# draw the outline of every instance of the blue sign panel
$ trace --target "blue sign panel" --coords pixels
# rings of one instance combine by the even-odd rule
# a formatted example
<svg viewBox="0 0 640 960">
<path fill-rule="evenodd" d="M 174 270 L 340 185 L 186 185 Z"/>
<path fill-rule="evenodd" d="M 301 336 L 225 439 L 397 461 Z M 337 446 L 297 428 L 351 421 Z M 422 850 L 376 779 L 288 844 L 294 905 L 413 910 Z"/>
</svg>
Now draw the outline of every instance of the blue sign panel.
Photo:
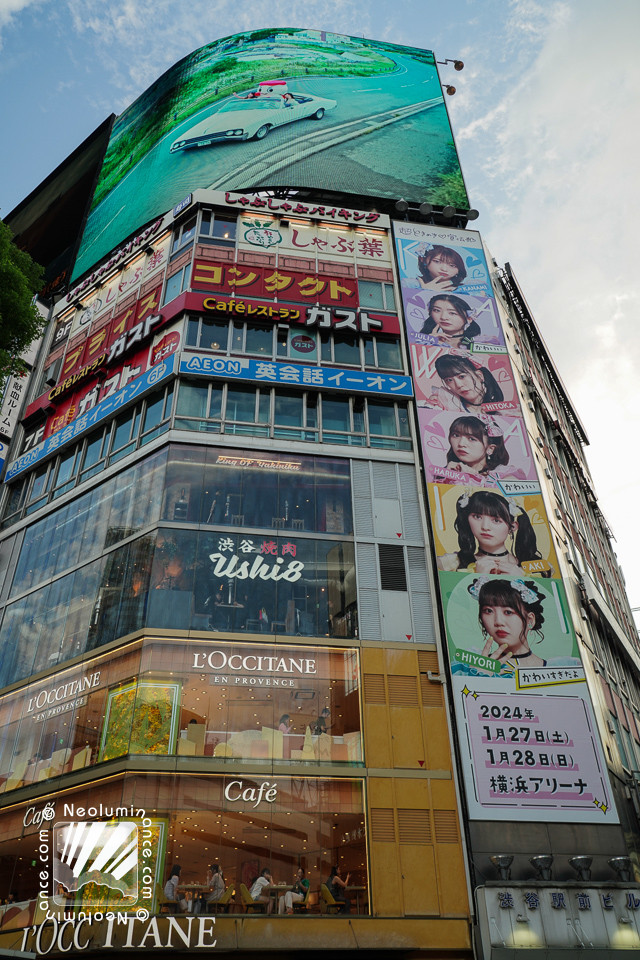
<svg viewBox="0 0 640 960">
<path fill-rule="evenodd" d="M 174 371 L 175 359 L 173 356 L 150 368 L 141 376 L 131 381 L 121 390 L 105 399 L 81 416 L 70 422 L 67 426 L 53 434 L 41 443 L 24 453 L 9 465 L 5 478 L 6 483 L 53 452 L 86 432 L 137 397 L 167 378 Z"/>
<path fill-rule="evenodd" d="M 407 376 L 328 367 L 319 367 L 244 358 L 216 357 L 210 355 L 192 354 L 181 354 L 179 373 L 276 384 L 307 386 L 342 391 L 350 393 L 356 392 L 387 396 L 413 397 L 411 378 Z"/>
</svg>

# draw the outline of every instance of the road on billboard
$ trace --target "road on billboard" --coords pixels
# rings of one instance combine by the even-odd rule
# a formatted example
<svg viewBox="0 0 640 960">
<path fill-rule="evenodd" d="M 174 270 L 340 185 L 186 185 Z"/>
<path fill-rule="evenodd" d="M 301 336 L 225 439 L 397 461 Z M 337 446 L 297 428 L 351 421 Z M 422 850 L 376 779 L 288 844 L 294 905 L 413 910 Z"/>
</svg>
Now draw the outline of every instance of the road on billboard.
<svg viewBox="0 0 640 960">
<path fill-rule="evenodd" d="M 223 142 L 208 147 L 170 152 L 171 143 L 217 111 L 225 100 L 203 109 L 175 127 L 146 154 L 91 213 L 83 239 L 82 263 L 76 266 L 76 273 L 93 262 L 92 245 L 114 247 L 143 223 L 173 207 L 183 197 L 197 188 L 245 189 L 255 185 L 310 186 L 334 190 L 344 183 L 349 192 L 386 196 L 405 195 L 410 184 L 418 196 L 426 197 L 433 170 L 440 168 L 438 153 L 444 160 L 450 150 L 450 133 L 440 85 L 435 73 L 426 79 L 424 66 L 403 55 L 394 54 L 398 69 L 391 74 L 357 78 L 299 77 L 306 93 L 335 100 L 338 105 L 320 120 L 305 119 L 271 130 L 267 138 L 257 141 Z M 296 78 L 287 78 L 290 91 L 297 92 Z M 394 181 L 391 172 L 395 168 L 400 171 L 401 181 Z M 322 151 L 320 165 L 312 158 Z"/>
<path fill-rule="evenodd" d="M 298 139 L 298 148 L 296 152 L 296 160 L 301 160 L 325 150 L 361 136 L 374 133 L 390 124 L 397 123 L 414 114 L 433 107 L 440 103 L 440 99 L 436 98 L 419 104 L 393 109 L 333 126 L 329 135 L 326 130 L 314 132 L 310 131 Z M 236 168 L 234 184 L 237 189 L 245 189 L 268 173 L 273 183 L 272 176 L 275 172 L 292 166 L 290 143 L 283 143 L 263 151 L 259 161 L 252 160 Z M 209 184 L 209 188 L 222 188 L 228 180 L 229 175 L 225 174 Z"/>
</svg>

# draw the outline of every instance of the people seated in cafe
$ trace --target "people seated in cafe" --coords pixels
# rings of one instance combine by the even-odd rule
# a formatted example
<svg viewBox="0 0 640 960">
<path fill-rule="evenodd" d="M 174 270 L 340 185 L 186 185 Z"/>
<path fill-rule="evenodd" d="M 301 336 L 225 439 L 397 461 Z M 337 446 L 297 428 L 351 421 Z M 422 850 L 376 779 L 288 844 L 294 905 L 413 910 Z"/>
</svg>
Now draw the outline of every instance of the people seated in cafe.
<svg viewBox="0 0 640 960">
<path fill-rule="evenodd" d="M 278 728 L 283 734 L 287 734 L 291 731 L 292 727 L 290 720 L 290 716 L 287 714 L 283 714 L 280 719 Z"/>
<path fill-rule="evenodd" d="M 175 864 L 172 868 L 169 878 L 165 884 L 164 889 L 164 896 L 169 900 L 178 903 L 182 912 L 185 913 L 188 911 L 188 903 L 186 899 L 180 898 L 177 892 L 177 888 L 180 882 L 181 865 Z"/>
<path fill-rule="evenodd" d="M 219 901 L 225 891 L 225 883 L 221 866 L 217 863 L 209 866 L 206 878 L 206 887 L 211 888 L 211 892 L 205 895 L 204 899 L 206 903 L 214 903 Z"/>
<path fill-rule="evenodd" d="M 312 731 L 313 735 L 318 736 L 327 732 L 328 724 L 328 719 L 330 715 L 330 708 L 324 707 L 314 724 Z"/>
<path fill-rule="evenodd" d="M 16 890 L 11 890 L 8 895 L 2 902 L 4 905 L 8 905 L 15 904 L 18 900 L 18 895 Z"/>
<path fill-rule="evenodd" d="M 251 887 L 250 892 L 251 899 L 256 902 L 261 902 L 266 904 L 266 909 L 267 915 L 271 913 L 273 906 L 273 902 L 271 897 L 268 892 L 274 884 L 271 872 L 269 868 L 264 868 L 259 876 L 254 881 Z"/>
<path fill-rule="evenodd" d="M 332 867 L 331 872 L 326 884 L 328 890 L 333 897 L 341 906 L 340 913 L 350 913 L 351 906 L 350 901 L 346 895 L 346 888 L 349 882 L 350 874 L 347 874 L 346 879 L 343 879 L 341 865 Z"/>
<path fill-rule="evenodd" d="M 288 914 L 293 914 L 293 902 L 302 902 L 305 898 L 310 885 L 308 880 L 305 876 L 305 870 L 300 866 L 296 872 L 292 890 L 287 892 L 279 898 L 279 914 L 282 915 L 286 912 Z"/>
</svg>

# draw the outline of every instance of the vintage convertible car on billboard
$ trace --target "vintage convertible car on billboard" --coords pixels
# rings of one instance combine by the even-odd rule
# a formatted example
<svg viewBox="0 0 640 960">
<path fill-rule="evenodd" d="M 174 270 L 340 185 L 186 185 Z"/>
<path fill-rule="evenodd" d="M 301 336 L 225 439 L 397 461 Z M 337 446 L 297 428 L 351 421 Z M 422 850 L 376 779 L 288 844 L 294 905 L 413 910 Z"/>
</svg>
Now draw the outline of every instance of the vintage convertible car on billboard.
<svg viewBox="0 0 640 960">
<path fill-rule="evenodd" d="M 225 102 L 212 116 L 189 129 L 185 134 L 171 144 L 170 152 L 174 153 L 182 149 L 206 146 L 225 140 L 234 140 L 263 139 L 272 128 L 305 118 L 322 119 L 326 111 L 334 109 L 337 101 L 318 97 L 306 95 L 287 94 L 286 96 L 268 97 L 262 96 L 249 99 L 236 98 Z"/>
</svg>

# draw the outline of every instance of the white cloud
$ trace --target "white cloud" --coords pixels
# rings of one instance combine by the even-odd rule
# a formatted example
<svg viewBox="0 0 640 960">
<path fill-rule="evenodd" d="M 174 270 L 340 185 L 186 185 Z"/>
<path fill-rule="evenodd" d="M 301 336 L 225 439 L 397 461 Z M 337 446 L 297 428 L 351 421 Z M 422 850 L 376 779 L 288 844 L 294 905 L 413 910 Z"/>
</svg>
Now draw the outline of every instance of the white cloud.
<svg viewBox="0 0 640 960">
<path fill-rule="evenodd" d="M 2 31 L 14 22 L 15 18 L 27 8 L 27 7 L 41 5 L 44 0 L 0 0 L 0 50 L 3 45 Z"/>
<path fill-rule="evenodd" d="M 627 486 L 629 468 L 637 485 L 640 456 L 634 456 L 628 438 L 640 435 L 640 409 L 637 372 L 640 368 L 640 337 L 637 330 L 640 296 L 636 280 L 638 255 L 637 226 L 631 211 L 637 201 L 637 160 L 640 150 L 640 130 L 634 120 L 640 108 L 640 66 L 635 48 L 640 18 L 640 6 L 633 0 L 620 0 L 605 13 L 597 0 L 543 7 L 527 0 L 512 3 L 508 35 L 533 37 L 534 55 L 528 67 L 489 112 L 469 122 L 458 137 L 482 146 L 485 160 L 481 189 L 490 206 L 498 199 L 501 206 L 492 210 L 488 241 L 498 261 L 511 261 L 593 444 L 587 452 L 597 488 L 619 539 L 619 550 L 635 603 L 640 603 L 640 562 L 635 545 L 640 542 L 640 511 L 629 512 L 629 503 L 615 494 Z"/>
<path fill-rule="evenodd" d="M 143 91 L 165 70 L 198 47 L 226 35 L 275 25 L 316 28 L 347 33 L 366 34 L 370 21 L 365 0 L 317 0 L 311 8 L 305 0 L 272 0 L 267 11 L 241 0 L 192 0 L 188 3 L 177 3 L 173 0 L 113 0 L 108 5 L 102 0 L 67 0 L 74 31 L 84 37 L 107 68 L 115 85 L 123 91 L 122 103 L 111 107 L 121 110 Z"/>
</svg>

